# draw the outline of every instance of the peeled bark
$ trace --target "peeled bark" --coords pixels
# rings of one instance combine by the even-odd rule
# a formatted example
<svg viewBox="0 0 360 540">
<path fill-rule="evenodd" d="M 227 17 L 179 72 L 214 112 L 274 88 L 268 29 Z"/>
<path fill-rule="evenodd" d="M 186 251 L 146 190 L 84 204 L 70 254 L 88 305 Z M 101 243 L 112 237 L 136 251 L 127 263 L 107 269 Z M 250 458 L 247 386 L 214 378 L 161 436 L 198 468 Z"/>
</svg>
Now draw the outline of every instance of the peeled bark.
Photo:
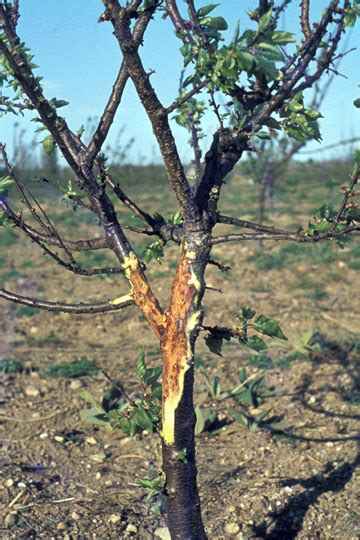
<svg viewBox="0 0 360 540">
<path fill-rule="evenodd" d="M 162 427 L 163 449 L 163 467 L 166 477 L 165 493 L 167 498 L 167 517 L 172 540 L 202 540 L 206 538 L 201 516 L 200 503 L 196 480 L 197 473 L 195 459 L 195 424 L 196 420 L 193 401 L 194 363 L 194 347 L 202 317 L 201 302 L 205 286 L 203 278 L 209 252 L 209 243 L 206 233 L 194 233 L 189 241 L 183 243 L 177 272 L 173 283 L 171 301 L 166 317 L 166 327 L 162 343 L 163 365 L 163 423 Z"/>
</svg>

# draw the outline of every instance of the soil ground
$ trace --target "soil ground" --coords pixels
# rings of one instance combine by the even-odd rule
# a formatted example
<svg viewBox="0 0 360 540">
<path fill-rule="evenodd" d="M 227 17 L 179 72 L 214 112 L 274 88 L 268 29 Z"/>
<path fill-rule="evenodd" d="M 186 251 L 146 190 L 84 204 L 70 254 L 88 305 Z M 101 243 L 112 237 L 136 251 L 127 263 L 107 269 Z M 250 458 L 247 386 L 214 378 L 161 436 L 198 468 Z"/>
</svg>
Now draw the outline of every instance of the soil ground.
<svg viewBox="0 0 360 540">
<path fill-rule="evenodd" d="M 266 385 L 277 389 L 276 397 L 259 400 L 258 406 L 246 410 L 253 417 L 269 408 L 268 420 L 252 431 L 233 421 L 228 409 L 241 407 L 235 399 L 219 403 L 208 398 L 204 406 L 218 411 L 220 423 L 214 431 L 201 433 L 197 440 L 199 482 L 205 525 L 210 539 L 236 538 L 283 539 L 360 539 L 359 488 L 360 349 L 358 304 L 356 278 L 360 253 L 355 241 L 341 250 L 334 245 L 298 246 L 283 244 L 272 247 L 251 242 L 217 248 L 213 255 L 233 269 L 224 274 L 210 266 L 206 284 L 223 292 L 208 290 L 205 301 L 206 324 L 234 324 L 241 305 L 249 305 L 259 312 L 279 319 L 289 342 L 272 341 L 265 357 L 226 343 L 222 357 L 211 354 L 200 337 L 198 351 L 210 376 L 219 375 L 224 389 L 236 387 L 238 371 L 245 367 L 247 375 L 266 374 Z M 79 389 L 88 389 L 99 403 L 109 383 L 102 373 L 73 379 L 47 377 L 43 370 L 53 363 L 70 362 L 79 357 L 90 359 L 131 392 L 137 388 L 134 363 L 140 349 L 144 346 L 150 366 L 159 365 L 158 344 L 134 307 L 107 315 L 77 316 L 36 311 L 0 301 L 0 356 L 21 361 L 20 372 L 2 374 L 0 425 L 2 442 L 0 487 L 1 539 L 74 539 L 153 538 L 165 524 L 163 518 L 151 512 L 139 479 L 153 477 L 161 470 L 159 437 L 154 433 L 130 438 L 117 430 L 83 424 L 79 413 L 87 406 L 79 396 Z M 79 278 L 59 268 L 10 228 L 1 232 L 1 281 L 7 289 L 52 300 L 87 301 L 114 298 L 126 292 L 126 284 L 121 278 Z M 289 227 L 307 223 L 308 215 L 325 200 L 339 198 L 337 186 L 345 181 L 340 177 L 309 192 L 319 172 L 314 166 L 302 191 L 280 192 L 270 223 Z M 254 217 L 246 209 L 254 199 L 255 188 L 236 176 L 226 189 L 224 205 L 233 216 Z M 166 306 L 170 281 L 176 262 L 176 248 L 171 246 L 161 267 L 154 261 L 149 266 L 149 276 L 154 289 Z M 55 213 L 61 230 L 83 238 L 100 233 L 91 219 L 79 226 L 76 213 L 66 213 L 54 200 L 46 207 Z M 289 436 L 269 430 L 275 417 L 282 417 L 282 428 Z M 142 191 L 143 204 L 151 211 L 158 210 L 157 201 L 146 196 Z M 86 262 L 102 267 L 105 252 L 99 251 Z M 203 380 L 199 371 L 197 399 L 201 401 Z M 161 207 L 168 195 L 155 193 Z M 311 347 L 303 347 L 312 335 Z"/>
</svg>

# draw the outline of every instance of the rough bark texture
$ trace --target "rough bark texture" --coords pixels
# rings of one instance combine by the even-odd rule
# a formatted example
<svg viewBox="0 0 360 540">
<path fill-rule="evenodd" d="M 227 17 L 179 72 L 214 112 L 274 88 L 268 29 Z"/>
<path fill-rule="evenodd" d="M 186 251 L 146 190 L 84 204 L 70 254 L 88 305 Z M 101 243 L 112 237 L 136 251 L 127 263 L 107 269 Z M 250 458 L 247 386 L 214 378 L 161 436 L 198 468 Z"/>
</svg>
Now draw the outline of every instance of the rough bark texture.
<svg viewBox="0 0 360 540">
<path fill-rule="evenodd" d="M 185 374 L 182 397 L 175 411 L 175 442 L 169 446 L 163 440 L 163 469 L 166 475 L 167 520 L 172 540 L 202 540 L 206 538 L 202 520 L 199 495 L 196 481 L 197 473 L 195 461 L 195 445 L 194 430 L 196 421 L 193 403 L 193 392 L 194 368 L 190 367 Z M 184 449 L 186 449 L 186 455 L 182 458 Z"/>
</svg>

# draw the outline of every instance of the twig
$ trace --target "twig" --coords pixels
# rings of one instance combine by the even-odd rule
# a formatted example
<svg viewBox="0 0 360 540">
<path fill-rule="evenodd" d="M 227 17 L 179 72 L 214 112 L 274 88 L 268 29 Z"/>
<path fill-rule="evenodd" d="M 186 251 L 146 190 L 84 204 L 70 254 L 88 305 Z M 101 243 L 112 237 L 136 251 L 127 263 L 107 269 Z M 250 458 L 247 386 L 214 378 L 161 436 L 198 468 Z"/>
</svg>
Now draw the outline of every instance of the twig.
<svg viewBox="0 0 360 540">
<path fill-rule="evenodd" d="M 84 303 L 74 304 L 58 302 L 51 302 L 25 296 L 22 296 L 4 289 L 0 287 L 0 298 L 4 298 L 6 300 L 36 308 L 56 312 L 61 312 L 73 314 L 85 314 L 104 313 L 118 310 L 131 305 L 134 303 L 130 295 L 126 295 L 120 298 L 103 302 L 88 304 Z"/>
<path fill-rule="evenodd" d="M 59 415 L 61 415 L 67 413 L 67 409 L 62 411 L 57 411 L 49 415 L 37 418 L 21 418 L 11 417 L 1 414 L 0 415 L 0 420 L 4 420 L 19 423 L 23 423 L 42 422 L 53 418 Z"/>
</svg>

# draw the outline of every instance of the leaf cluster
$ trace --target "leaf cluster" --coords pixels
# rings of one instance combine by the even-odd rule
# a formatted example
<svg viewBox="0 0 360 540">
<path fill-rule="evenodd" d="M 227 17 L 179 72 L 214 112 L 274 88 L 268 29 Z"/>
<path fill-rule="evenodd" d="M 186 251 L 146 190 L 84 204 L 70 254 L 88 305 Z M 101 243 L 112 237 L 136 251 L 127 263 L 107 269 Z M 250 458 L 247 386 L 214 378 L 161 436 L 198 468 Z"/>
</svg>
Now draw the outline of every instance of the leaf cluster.
<svg viewBox="0 0 360 540">
<path fill-rule="evenodd" d="M 209 328 L 209 331 L 205 338 L 205 342 L 211 352 L 220 356 L 222 347 L 224 341 L 229 341 L 233 338 L 237 339 L 240 345 L 249 348 L 258 352 L 267 349 L 268 346 L 264 340 L 256 334 L 249 335 L 249 331 L 254 330 L 258 333 L 270 337 L 276 337 L 283 340 L 287 339 L 280 327 L 279 321 L 268 317 L 262 314 L 256 316 L 256 312 L 251 308 L 243 306 L 241 314 L 237 317 L 241 324 L 238 328 L 232 329 L 217 326 Z"/>
</svg>

